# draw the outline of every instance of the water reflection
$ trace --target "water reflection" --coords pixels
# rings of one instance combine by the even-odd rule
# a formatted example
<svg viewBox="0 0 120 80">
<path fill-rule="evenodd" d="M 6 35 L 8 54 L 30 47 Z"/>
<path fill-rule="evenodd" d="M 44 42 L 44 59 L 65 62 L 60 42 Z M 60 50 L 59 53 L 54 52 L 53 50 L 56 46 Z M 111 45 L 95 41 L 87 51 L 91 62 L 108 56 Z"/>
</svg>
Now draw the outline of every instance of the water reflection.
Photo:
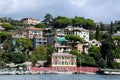
<svg viewBox="0 0 120 80">
<path fill-rule="evenodd" d="M 61 75 L 55 74 L 44 74 L 42 75 L 0 75 L 0 80 L 120 80 L 120 76 L 118 75 L 94 75 L 80 74 L 71 74 L 67 75 L 66 73 L 66 75 L 62 74 Z"/>
</svg>

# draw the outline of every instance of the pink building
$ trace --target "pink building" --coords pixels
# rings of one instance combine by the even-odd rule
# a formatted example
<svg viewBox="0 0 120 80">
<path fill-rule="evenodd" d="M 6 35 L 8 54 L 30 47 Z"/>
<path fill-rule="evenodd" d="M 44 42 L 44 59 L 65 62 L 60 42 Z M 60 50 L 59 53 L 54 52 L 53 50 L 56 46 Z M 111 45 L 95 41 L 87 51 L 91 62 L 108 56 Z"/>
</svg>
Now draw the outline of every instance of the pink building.
<svg viewBox="0 0 120 80">
<path fill-rule="evenodd" d="M 42 38 L 43 37 L 42 34 L 43 36 L 43 31 L 41 29 L 33 27 L 34 26 L 29 26 L 31 27 L 26 28 L 23 33 L 24 36 L 28 38 L 33 39 L 34 37 L 37 38 Z"/>
</svg>

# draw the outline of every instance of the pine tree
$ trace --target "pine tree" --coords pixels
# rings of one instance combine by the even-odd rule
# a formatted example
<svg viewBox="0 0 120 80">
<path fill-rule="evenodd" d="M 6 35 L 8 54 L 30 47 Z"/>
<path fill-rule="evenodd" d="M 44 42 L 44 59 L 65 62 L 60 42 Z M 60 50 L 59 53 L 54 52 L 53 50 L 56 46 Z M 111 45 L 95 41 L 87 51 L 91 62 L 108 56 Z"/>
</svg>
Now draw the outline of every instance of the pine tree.
<svg viewBox="0 0 120 80">
<path fill-rule="evenodd" d="M 100 39 L 100 30 L 98 25 L 96 28 L 95 39 L 99 41 Z"/>
</svg>

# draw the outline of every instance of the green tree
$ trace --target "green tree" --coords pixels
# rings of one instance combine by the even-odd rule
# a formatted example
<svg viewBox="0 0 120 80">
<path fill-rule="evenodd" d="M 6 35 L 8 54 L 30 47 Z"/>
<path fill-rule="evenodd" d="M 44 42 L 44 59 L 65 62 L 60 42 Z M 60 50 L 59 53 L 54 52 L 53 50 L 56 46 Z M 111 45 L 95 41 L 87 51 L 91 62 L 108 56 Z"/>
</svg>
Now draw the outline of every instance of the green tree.
<svg viewBox="0 0 120 80">
<path fill-rule="evenodd" d="M 5 31 L 1 31 L 3 32 L 0 32 L 0 42 L 4 42 L 5 40 L 13 35 L 13 33 Z"/>
<path fill-rule="evenodd" d="M 57 28 L 64 28 L 68 26 L 70 24 L 72 24 L 72 19 L 65 17 L 57 16 L 59 17 L 57 17 L 53 19 L 54 27 Z"/>
<path fill-rule="evenodd" d="M 5 52 L 24 52 L 24 53 L 30 49 L 31 47 L 32 49 L 32 41 L 30 39 L 26 38 L 19 38 L 15 39 L 9 38 L 5 40 L 3 46 L 3 50 L 4 48 Z"/>
<path fill-rule="evenodd" d="M 0 62 L 2 59 L 2 55 L 3 55 L 2 51 L 0 51 Z"/>
<path fill-rule="evenodd" d="M 113 38 L 117 46 L 120 47 L 120 36 L 114 36 Z"/>
<path fill-rule="evenodd" d="M 113 30 L 114 32 L 113 27 L 113 22 L 111 22 L 110 27 L 110 34 L 113 34 Z"/>
<path fill-rule="evenodd" d="M 95 35 L 93 31 L 89 31 L 89 37 L 90 35 L 89 39 L 91 40 L 95 39 Z"/>
<path fill-rule="evenodd" d="M 47 13 L 44 17 L 45 18 L 44 21 L 43 21 L 46 26 L 47 27 L 48 27 L 52 26 L 53 20 L 53 18 L 51 14 Z"/>
<path fill-rule="evenodd" d="M 93 47 L 90 47 L 88 51 L 89 51 L 89 56 L 92 57 L 97 61 L 101 58 L 100 48 L 95 46 L 91 46 Z"/>
<path fill-rule="evenodd" d="M 32 41 L 28 38 L 18 38 L 16 41 L 16 46 L 20 49 L 24 51 L 29 50 L 27 49 L 32 48 Z"/>
<path fill-rule="evenodd" d="M 114 54 L 115 58 L 120 58 L 120 46 L 117 46 L 115 50 L 115 56 Z"/>
<path fill-rule="evenodd" d="M 75 45 L 77 41 L 82 42 L 83 42 L 83 39 L 78 36 L 72 35 L 67 35 L 65 38 L 70 41 L 72 48 L 73 50 L 75 46 Z"/>
<path fill-rule="evenodd" d="M 42 60 L 43 61 L 47 59 L 47 52 L 46 48 L 42 45 L 38 45 L 33 52 L 29 57 L 29 60 L 33 62 L 36 61 Z"/>
<path fill-rule="evenodd" d="M 55 47 L 52 45 L 47 45 L 47 55 L 48 55 L 52 54 L 55 50 Z"/>
<path fill-rule="evenodd" d="M 101 31 L 105 31 L 106 30 L 104 25 L 101 21 L 100 24 L 100 29 Z"/>
<path fill-rule="evenodd" d="M 86 23 L 84 17 L 80 17 L 76 16 L 73 18 L 73 24 L 74 26 L 78 26 L 83 27 L 85 24 L 86 26 Z"/>
<path fill-rule="evenodd" d="M 98 25 L 96 28 L 95 39 L 99 41 L 100 41 L 100 36 L 101 38 L 100 34 L 100 30 Z"/>
<path fill-rule="evenodd" d="M 9 23 L 12 24 L 14 26 L 19 26 L 19 28 L 24 27 L 29 27 L 31 25 L 21 22 L 23 21 L 13 20 Z"/>
<path fill-rule="evenodd" d="M 5 28 L 6 31 L 13 30 L 17 29 L 16 28 L 16 27 L 8 23 L 4 23 L 0 25 Z"/>
<path fill-rule="evenodd" d="M 5 23 L 10 23 L 13 19 L 9 17 L 1 17 L 0 20 L 0 22 L 4 23 L 7 22 Z"/>
<path fill-rule="evenodd" d="M 14 62 L 12 63 L 18 64 L 22 63 L 26 61 L 26 59 L 23 53 L 19 53 L 11 52 L 6 52 L 8 53 L 5 53 L 1 56 L 3 57 L 3 61 L 5 61 L 7 63 Z"/>
<path fill-rule="evenodd" d="M 74 35 L 67 35 L 65 38 L 68 40 L 73 41 L 77 41 L 82 42 L 84 40 L 78 36 Z"/>
<path fill-rule="evenodd" d="M 13 33 L 5 31 L 1 31 L 3 32 L 0 32 L 0 37 L 6 37 L 14 35 L 13 34 Z"/>
<path fill-rule="evenodd" d="M 81 62 L 82 62 L 82 54 L 74 50 L 72 50 L 69 53 L 76 56 L 77 57 L 77 65 L 80 66 L 82 63 Z M 81 62 L 80 62 L 81 61 Z M 81 64 L 80 64 L 81 63 Z"/>
<path fill-rule="evenodd" d="M 101 52 L 102 57 L 106 62 L 106 67 L 109 67 L 113 68 L 114 61 L 115 55 L 115 51 L 114 51 L 116 47 L 116 45 L 115 45 L 113 40 L 111 36 L 112 35 L 108 35 L 106 40 L 104 40 L 102 41 Z"/>
<path fill-rule="evenodd" d="M 34 26 L 37 28 L 45 28 L 45 25 L 41 23 L 37 24 Z"/>
<path fill-rule="evenodd" d="M 104 68 L 105 66 L 105 61 L 102 57 L 100 50 L 100 47 L 93 46 L 91 47 L 90 47 L 88 51 L 89 51 L 88 55 L 93 58 L 95 59 L 96 63 L 99 67 Z"/>
<path fill-rule="evenodd" d="M 25 54 L 21 53 L 12 53 L 11 55 L 12 59 L 11 57 L 13 63 L 18 64 L 25 62 L 26 60 Z"/>
<path fill-rule="evenodd" d="M 93 20 L 89 19 L 84 19 L 86 18 L 82 17 L 75 16 L 75 18 L 73 18 L 73 25 L 76 26 L 82 27 L 86 29 L 94 29 L 95 28 L 95 24 Z"/>
<path fill-rule="evenodd" d="M 5 52 L 11 52 L 13 48 L 13 44 L 12 44 L 11 40 L 5 40 L 3 46 L 3 50 L 4 48 Z"/>
<path fill-rule="evenodd" d="M 106 61 L 102 58 L 100 58 L 97 62 L 97 64 L 100 66 L 98 67 L 105 68 L 106 66 Z"/>
<path fill-rule="evenodd" d="M 94 58 L 87 55 L 84 55 L 80 58 L 82 58 L 82 61 L 81 62 L 83 66 L 98 66 L 96 63 L 96 62 Z"/>
<path fill-rule="evenodd" d="M 119 21 L 115 21 L 114 25 L 116 25 L 113 27 L 116 27 L 116 30 L 114 31 L 118 32 L 116 31 L 120 31 L 120 19 Z"/>
<path fill-rule="evenodd" d="M 1 70 L 2 68 L 6 68 L 6 65 L 4 61 L 0 61 L 0 66 Z"/>
</svg>

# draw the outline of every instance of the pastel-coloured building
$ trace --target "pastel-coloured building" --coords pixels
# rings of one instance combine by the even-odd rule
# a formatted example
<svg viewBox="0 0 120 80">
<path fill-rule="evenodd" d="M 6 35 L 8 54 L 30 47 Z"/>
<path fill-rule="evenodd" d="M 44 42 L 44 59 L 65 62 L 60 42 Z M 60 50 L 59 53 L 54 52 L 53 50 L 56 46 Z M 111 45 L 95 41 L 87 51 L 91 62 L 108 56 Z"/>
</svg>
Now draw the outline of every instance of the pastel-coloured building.
<svg viewBox="0 0 120 80">
<path fill-rule="evenodd" d="M 74 51 L 75 50 L 80 53 L 84 52 L 84 49 L 83 48 L 84 44 L 79 42 L 76 42 L 74 47 Z"/>
<path fill-rule="evenodd" d="M 58 29 L 57 32 L 57 34 L 55 38 L 56 42 L 55 41 L 55 46 L 56 52 L 60 53 L 69 52 L 71 50 L 71 46 L 68 44 L 68 40 L 65 39 L 65 35 L 62 31 Z"/>
<path fill-rule="evenodd" d="M 68 53 L 53 53 L 51 57 L 51 66 L 53 71 L 55 71 L 66 72 L 64 71 L 69 72 L 70 71 L 71 72 L 75 72 L 76 70 L 76 56 Z"/>
<path fill-rule="evenodd" d="M 35 24 L 41 23 L 41 21 L 33 18 L 23 18 L 21 21 L 24 23 L 32 25 L 37 25 Z"/>
<path fill-rule="evenodd" d="M 30 27 L 24 29 L 23 34 L 26 38 L 28 38 L 33 39 L 34 37 L 41 38 L 43 37 L 43 33 L 42 29 L 33 27 L 34 26 L 30 26 Z"/>
<path fill-rule="evenodd" d="M 47 44 L 47 40 L 46 37 L 43 37 L 43 30 L 39 28 L 36 28 L 32 26 L 31 26 L 27 28 L 26 28 L 23 33 L 23 36 L 27 37 L 25 38 L 30 38 L 32 40 L 33 44 L 33 48 L 34 48 L 38 45 L 44 45 L 46 48 Z"/>
</svg>

